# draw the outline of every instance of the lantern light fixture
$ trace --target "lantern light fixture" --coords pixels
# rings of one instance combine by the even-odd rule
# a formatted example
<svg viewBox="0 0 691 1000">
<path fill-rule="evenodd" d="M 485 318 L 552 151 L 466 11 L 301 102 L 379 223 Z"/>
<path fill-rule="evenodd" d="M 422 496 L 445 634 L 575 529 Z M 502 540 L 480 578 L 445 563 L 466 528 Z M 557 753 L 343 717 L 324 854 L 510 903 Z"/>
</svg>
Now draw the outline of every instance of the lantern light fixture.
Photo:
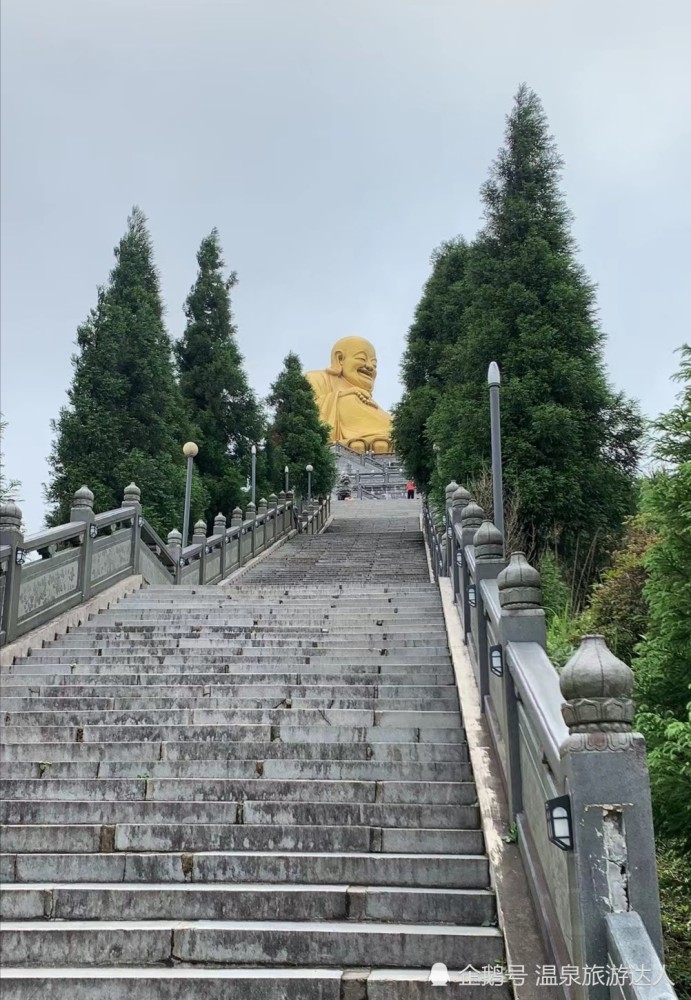
<svg viewBox="0 0 691 1000">
<path fill-rule="evenodd" d="M 573 831 L 570 796 L 564 795 L 546 801 L 545 806 L 549 841 L 563 851 L 573 851 Z"/>
<path fill-rule="evenodd" d="M 476 607 L 477 599 L 477 593 L 475 584 L 471 584 L 468 589 L 468 599 L 470 607 Z"/>
<path fill-rule="evenodd" d="M 504 671 L 503 664 L 503 651 L 501 645 L 492 645 L 489 650 L 490 654 L 490 669 L 493 674 L 499 677 L 503 676 Z"/>
</svg>

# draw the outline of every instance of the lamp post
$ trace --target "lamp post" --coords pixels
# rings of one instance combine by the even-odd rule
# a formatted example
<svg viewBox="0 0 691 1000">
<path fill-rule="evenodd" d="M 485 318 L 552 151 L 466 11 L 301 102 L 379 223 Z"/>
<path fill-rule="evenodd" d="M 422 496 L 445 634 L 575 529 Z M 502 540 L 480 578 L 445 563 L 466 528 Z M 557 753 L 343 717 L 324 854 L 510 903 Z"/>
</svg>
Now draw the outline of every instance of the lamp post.
<svg viewBox="0 0 691 1000">
<path fill-rule="evenodd" d="M 252 458 L 251 463 L 251 502 L 256 505 L 256 466 L 257 448 L 256 444 L 252 444 L 251 449 L 251 454 Z"/>
<path fill-rule="evenodd" d="M 311 503 L 311 478 L 313 470 L 313 466 L 311 464 L 307 464 L 305 468 L 307 472 L 308 478 L 308 503 Z"/>
<path fill-rule="evenodd" d="M 189 544 L 189 528 L 193 466 L 194 459 L 198 453 L 198 447 L 195 442 L 189 441 L 183 445 L 183 453 L 187 459 L 187 469 L 184 510 L 183 525 L 183 547 Z"/>
<path fill-rule="evenodd" d="M 289 474 L 290 470 L 287 464 L 284 469 L 285 485 L 284 487 L 286 495 L 289 491 Z"/>
<path fill-rule="evenodd" d="M 501 380 L 498 366 L 495 361 L 489 365 L 487 377 L 490 395 L 491 441 L 492 465 L 493 503 L 494 524 L 504 537 L 504 520 L 503 497 L 501 439 L 500 408 L 499 392 Z"/>
</svg>

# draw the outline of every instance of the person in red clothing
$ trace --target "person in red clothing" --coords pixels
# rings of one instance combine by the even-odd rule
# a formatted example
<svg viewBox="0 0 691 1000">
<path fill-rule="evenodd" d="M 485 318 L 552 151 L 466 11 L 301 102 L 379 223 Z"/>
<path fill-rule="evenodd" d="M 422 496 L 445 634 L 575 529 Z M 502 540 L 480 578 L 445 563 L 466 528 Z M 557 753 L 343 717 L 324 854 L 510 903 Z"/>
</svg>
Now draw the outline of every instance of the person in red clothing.
<svg viewBox="0 0 691 1000">
<path fill-rule="evenodd" d="M 414 499 L 415 495 L 415 485 L 413 481 L 409 480 L 406 485 L 407 493 L 407 499 Z"/>
</svg>

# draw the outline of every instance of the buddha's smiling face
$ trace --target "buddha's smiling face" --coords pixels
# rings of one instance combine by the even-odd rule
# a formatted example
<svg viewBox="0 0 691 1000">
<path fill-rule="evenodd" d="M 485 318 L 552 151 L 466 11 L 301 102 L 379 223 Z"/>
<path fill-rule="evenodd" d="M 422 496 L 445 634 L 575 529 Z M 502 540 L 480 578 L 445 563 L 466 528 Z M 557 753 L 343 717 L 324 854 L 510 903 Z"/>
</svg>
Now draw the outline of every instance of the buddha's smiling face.
<svg viewBox="0 0 691 1000">
<path fill-rule="evenodd" d="M 352 337 L 339 342 L 338 348 L 335 352 L 336 358 L 341 368 L 343 377 L 352 385 L 371 393 L 373 388 L 377 372 L 377 361 L 375 349 L 372 344 L 362 338 Z"/>
</svg>

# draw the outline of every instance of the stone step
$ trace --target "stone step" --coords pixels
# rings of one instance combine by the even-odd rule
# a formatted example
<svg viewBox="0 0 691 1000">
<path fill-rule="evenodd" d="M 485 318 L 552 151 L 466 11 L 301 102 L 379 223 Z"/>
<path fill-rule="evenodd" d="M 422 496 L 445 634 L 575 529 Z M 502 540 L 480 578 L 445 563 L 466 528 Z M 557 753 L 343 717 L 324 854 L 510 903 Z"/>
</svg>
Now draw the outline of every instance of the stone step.
<svg viewBox="0 0 691 1000">
<path fill-rule="evenodd" d="M 221 778 L 139 778 L 55 779 L 45 777 L 38 779 L 0 779 L 0 798 L 10 801 L 18 800 L 39 801 L 85 801 L 106 802 L 113 800 L 128 802 L 141 800 L 174 802 L 203 801 L 232 802 L 313 802 L 466 805 L 477 800 L 474 782 L 380 781 L 311 780 L 256 778 L 241 779 Z"/>
<path fill-rule="evenodd" d="M 150 778 L 248 778 L 259 777 L 279 779 L 323 780 L 408 781 L 473 781 L 469 763 L 450 762 L 424 763 L 413 762 L 405 764 L 397 762 L 340 760 L 265 760 L 201 759 L 203 760 L 161 761 L 35 761 L 6 762 L 3 767 L 3 776 L 8 779 L 44 778 L 48 779 L 67 778 L 75 779 L 114 778 L 136 778 L 145 772 Z"/>
<path fill-rule="evenodd" d="M 217 884 L 232 885 L 244 883 L 321 884 L 343 883 L 348 885 L 480 889 L 489 888 L 488 860 L 481 854 L 436 855 L 395 853 L 282 853 L 274 851 L 218 851 L 207 853 L 133 853 L 0 854 L 2 883 L 67 882 L 112 882 Z"/>
<path fill-rule="evenodd" d="M 155 655 L 149 652 L 132 650 L 120 653 L 107 651 L 102 653 L 87 650 L 65 651 L 59 649 L 55 651 L 43 650 L 19 661 L 23 663 L 87 663 L 102 659 L 110 664 L 141 664 L 146 666 L 164 661 L 169 664 L 182 665 L 196 662 L 207 663 L 231 663 L 240 658 L 247 662 L 268 663 L 311 662 L 315 660 L 324 660 L 340 664 L 377 662 L 378 658 L 387 657 L 392 662 L 403 665 L 449 664 L 448 650 L 444 647 L 390 648 L 385 644 L 377 647 L 333 648 L 317 647 L 313 648 L 267 647 L 260 646 L 206 649 L 200 644 L 185 649 L 176 647 L 158 651 Z"/>
<path fill-rule="evenodd" d="M 2 671 L 0 757 L 4 763 L 0 872 L 5 993 L 26 999 L 26 990 L 73 1000 L 187 999 L 285 1000 L 428 1000 L 432 962 L 443 960 L 451 969 L 493 964 L 504 959 L 485 847 L 439 595 L 429 578 L 416 505 L 400 504 L 365 517 L 346 514 L 336 529 L 322 536 L 299 536 L 226 587 L 148 587 Z M 472 976 L 447 987 L 448 996 L 509 1000 L 508 986 L 489 987 Z"/>
<path fill-rule="evenodd" d="M 419 702 L 450 701 L 458 704 L 457 690 L 451 685 L 410 685 L 379 683 L 373 685 L 359 684 L 205 684 L 147 685 L 145 690 L 138 690 L 139 685 L 102 683 L 95 689 L 91 684 L 33 685 L 21 683 L 3 684 L 0 705 L 7 710 L 22 709 L 26 706 L 18 703 L 22 698 L 34 705 L 40 700 L 40 708 L 62 707 L 75 708 L 78 701 L 146 698 L 149 705 L 155 700 L 205 699 L 215 697 L 240 701 L 259 699 L 299 699 L 306 701 L 328 698 L 346 700 L 375 700 L 380 701 L 409 700 Z"/>
<path fill-rule="evenodd" d="M 374 1000 L 437 1000 L 437 987 L 429 983 L 430 969 L 377 969 L 358 972 L 321 968 L 206 968 L 197 965 L 193 967 L 155 968 L 66 968 L 35 970 L 8 967 L 1 975 L 4 1000 L 34 1000 L 38 997 L 49 997 L 53 1000 L 132 1000 L 133 993 L 138 1000 L 221 1000 L 343 1000 L 349 997 Z M 510 985 L 488 984 L 483 973 L 452 971 L 443 996 L 448 1000 L 509 1000 L 514 995 Z"/>
<path fill-rule="evenodd" d="M 167 852 L 232 851 L 252 848 L 256 851 L 365 852 L 441 854 L 482 854 L 485 849 L 481 830 L 465 829 L 415 829 L 354 826 L 262 826 L 214 824 L 192 824 L 188 822 L 162 825 L 140 824 L 7 825 L 0 829 L 3 850 L 8 853 L 96 853 L 111 849 L 124 852 Z"/>
<path fill-rule="evenodd" d="M 86 712 L 88 724 L 92 724 L 102 715 L 106 724 L 112 724 L 113 718 L 124 714 L 128 720 L 141 714 L 154 716 L 148 721 L 159 724 L 163 713 L 171 713 L 171 723 L 178 724 L 192 712 L 191 721 L 214 721 L 213 717 L 200 719 L 198 712 L 222 712 L 224 716 L 244 718 L 251 712 L 264 716 L 268 711 L 289 710 L 304 724 L 312 712 L 329 713 L 355 712 L 367 714 L 363 718 L 376 720 L 377 713 L 419 713 L 421 718 L 441 714 L 453 714 L 459 717 L 453 697 L 443 699 L 367 697 L 337 697 L 326 695 L 312 697 L 274 694 L 244 698 L 211 694 L 194 697 L 156 697 L 145 689 L 134 695 L 112 697 L 86 696 L 81 698 L 53 697 L 0 698 L 0 713 L 5 713 L 5 724 L 16 724 L 15 717 L 28 714 L 41 716 L 39 724 L 72 724 L 73 717 L 78 716 L 81 723 Z"/>
<path fill-rule="evenodd" d="M 102 726 L 106 727 L 163 726 L 230 725 L 311 726 L 325 722 L 333 727 L 394 727 L 399 729 L 417 724 L 426 728 L 452 729 L 461 722 L 457 711 L 403 711 L 380 709 L 301 708 L 247 709 L 236 708 L 216 709 L 203 707 L 183 710 L 134 708 L 129 710 L 99 711 L 82 710 L 5 712 L 2 721 L 3 727 Z"/>
<path fill-rule="evenodd" d="M 159 726 L 136 724 L 115 726 L 48 726 L 44 727 L 10 726 L 0 727 L 0 735 L 5 744 L 25 742 L 43 743 L 60 742 L 72 743 L 85 742 L 89 743 L 142 741 L 178 742 L 187 740 L 229 743 L 246 742 L 270 742 L 280 740 L 285 743 L 372 743 L 376 742 L 403 743 L 454 743 L 465 742 L 464 730 L 460 726 L 450 729 L 426 726 L 401 728 L 390 726 L 339 726 L 326 724 L 317 726 L 241 724 Z"/>
<path fill-rule="evenodd" d="M 156 664 L 144 672 L 137 667 L 123 668 L 118 665 L 112 670 L 99 663 L 92 668 L 83 665 L 71 670 L 68 665 L 51 666 L 45 663 L 32 668 L 31 663 L 9 667 L 7 674 L 2 678 L 3 690 L 15 683 L 37 685 L 44 683 L 63 686 L 70 685 L 127 684 L 144 686 L 202 684 L 324 684 L 338 682 L 348 685 L 381 684 L 404 684 L 428 686 L 453 684 L 452 666 L 422 670 L 418 667 L 393 667 L 383 658 L 373 667 L 349 665 L 345 672 L 339 665 L 319 663 L 300 666 L 299 670 L 269 669 L 250 664 L 234 663 L 223 668 L 205 671 L 203 667 L 180 670 L 172 666 Z"/>
<path fill-rule="evenodd" d="M 408 655 L 415 650 L 439 656 L 448 655 L 448 646 L 443 635 L 393 636 L 387 633 L 371 636 L 358 634 L 356 639 L 341 638 L 324 635 L 318 638 L 306 637 L 302 640 L 235 636 L 230 639 L 206 637 L 200 633 L 170 641 L 136 641 L 125 639 L 96 640 L 92 643 L 79 642 L 65 643 L 44 649 L 32 655 L 38 657 L 47 655 L 128 657 L 134 655 L 158 656 L 213 655 L 252 655 L 256 652 L 271 655 L 280 652 L 288 656 L 310 655 L 314 653 L 339 657 L 345 654 L 356 657 L 361 652 L 368 654 L 379 653 L 381 649 L 388 649 L 390 654 Z"/>
<path fill-rule="evenodd" d="M 400 923 L 428 923 L 490 926 L 496 919 L 494 895 L 491 891 L 442 888 L 377 887 L 345 885 L 279 883 L 218 885 L 128 883 L 115 886 L 101 883 L 78 885 L 45 883 L 29 886 L 17 884 L 0 888 L 0 919 L 9 921 L 40 920 L 90 920 L 129 921 L 164 920 L 174 913 L 177 920 L 292 921 L 314 920 L 389 921 Z"/>
<path fill-rule="evenodd" d="M 191 739 L 177 742 L 138 741 L 122 742 L 68 742 L 54 743 L 42 742 L 0 744 L 0 761 L 26 760 L 49 764 L 60 761 L 128 761 L 137 763 L 163 761 L 236 761 L 251 758 L 253 764 L 259 761 L 266 765 L 274 761 L 378 761 L 404 766 L 409 763 L 454 762 L 468 760 L 468 748 L 464 741 L 456 743 L 378 742 L 322 743 L 315 741 L 310 743 L 260 742 L 247 741 L 235 743 Z"/>
<path fill-rule="evenodd" d="M 274 615 L 270 620 L 250 619 L 243 623 L 236 621 L 216 624 L 176 625 L 169 623 L 144 628 L 124 627 L 72 632 L 55 641 L 51 646 L 69 647 L 80 645 L 92 646 L 107 643 L 134 643 L 144 645 L 155 643 L 169 644 L 184 640 L 214 643 L 226 642 L 238 639 L 261 640 L 273 643 L 285 639 L 293 643 L 301 643 L 321 640 L 353 643 L 353 629 L 356 625 L 358 644 L 367 644 L 367 640 L 375 641 L 384 637 L 402 641 L 430 636 L 442 640 L 446 638 L 443 618 L 433 622 L 423 619 L 414 625 L 397 615 L 386 623 L 381 619 L 340 624 L 325 616 L 315 623 L 296 624 L 279 620 Z"/>
<path fill-rule="evenodd" d="M 187 802 L 178 800 L 137 801 L 51 800 L 11 800 L 0 803 L 0 822 L 4 825 L 36 825 L 63 824 L 67 825 L 102 824 L 219 824 L 255 826 L 263 824 L 278 826 L 365 826 L 404 829 L 432 828 L 439 829 L 479 829 L 479 814 L 476 806 L 465 804 L 372 804 L 313 802 L 283 802 L 246 800 L 241 802 L 196 800 L 192 816 Z"/>
<path fill-rule="evenodd" d="M 35 921 L 4 922 L 0 931 L 3 959 L 6 964 L 21 967 L 37 965 L 87 967 L 109 965 L 162 965 L 172 962 L 234 964 L 270 966 L 290 957 L 292 965 L 307 966 L 373 967 L 384 954 L 388 965 L 398 968 L 430 968 L 442 953 L 448 967 L 482 966 L 496 963 L 504 957 L 501 933 L 494 927 L 458 926 L 348 921 L 265 921 L 201 920 L 188 922 L 175 920 L 145 921 Z"/>
</svg>

